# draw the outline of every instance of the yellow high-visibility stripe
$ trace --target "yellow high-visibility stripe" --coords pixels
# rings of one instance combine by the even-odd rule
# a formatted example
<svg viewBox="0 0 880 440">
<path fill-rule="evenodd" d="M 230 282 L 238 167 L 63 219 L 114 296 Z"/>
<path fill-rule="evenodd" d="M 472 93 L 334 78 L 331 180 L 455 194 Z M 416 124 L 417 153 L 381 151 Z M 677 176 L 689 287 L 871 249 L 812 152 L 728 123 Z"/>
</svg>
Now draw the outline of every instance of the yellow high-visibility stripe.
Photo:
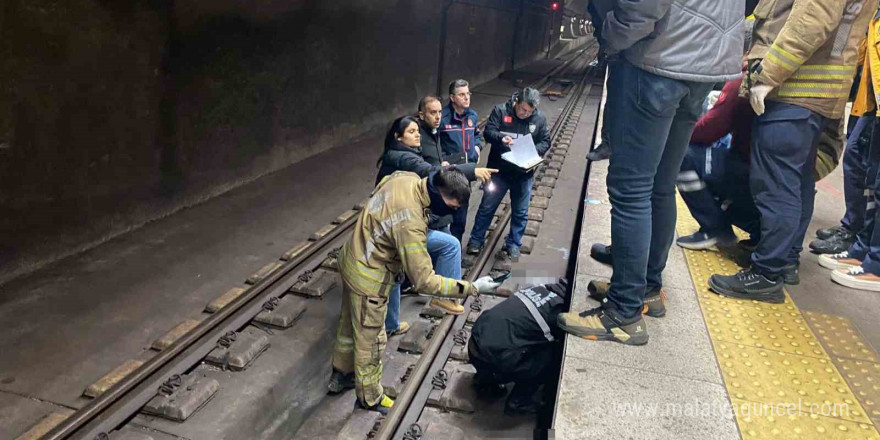
<svg viewBox="0 0 880 440">
<path fill-rule="evenodd" d="M 795 88 L 826 89 L 834 89 L 837 90 L 846 89 L 850 88 L 845 84 L 837 83 L 807 82 L 803 82 L 791 81 L 793 82 L 788 82 L 779 87 L 780 89 Z"/>
<path fill-rule="evenodd" d="M 774 43 L 770 48 L 770 51 L 776 52 L 784 57 L 793 63 L 800 65 L 806 61 L 797 57 L 784 49 L 783 49 Z"/>
<path fill-rule="evenodd" d="M 804 65 L 799 68 L 802 70 L 829 70 L 846 71 L 850 71 L 854 74 L 856 70 L 856 66 L 834 65 L 814 65 Z"/>
</svg>

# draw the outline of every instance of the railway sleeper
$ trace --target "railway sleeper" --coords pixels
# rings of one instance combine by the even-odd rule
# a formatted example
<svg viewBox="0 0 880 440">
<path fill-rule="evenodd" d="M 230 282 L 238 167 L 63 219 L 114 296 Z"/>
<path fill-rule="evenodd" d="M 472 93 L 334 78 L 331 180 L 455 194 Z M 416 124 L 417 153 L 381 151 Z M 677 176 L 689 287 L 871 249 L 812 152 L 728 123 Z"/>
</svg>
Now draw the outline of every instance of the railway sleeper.
<svg viewBox="0 0 880 440">
<path fill-rule="evenodd" d="M 528 212 L 527 216 L 528 220 L 543 221 L 544 215 L 544 209 L 533 207 L 528 208 Z"/>
<path fill-rule="evenodd" d="M 326 293 L 337 286 L 339 282 L 339 274 L 320 268 L 313 271 L 307 271 L 300 275 L 299 280 L 290 288 L 290 292 L 301 295 L 320 298 Z"/>
<path fill-rule="evenodd" d="M 532 196 L 530 203 L 530 207 L 533 207 L 543 209 L 547 209 L 549 206 L 549 198 L 540 196 Z"/>
<path fill-rule="evenodd" d="M 107 436 L 107 440 L 172 440 L 176 438 L 163 433 L 152 431 L 148 431 L 144 428 L 127 426 L 112 432 Z M 99 435 L 97 439 L 102 440 Z"/>
<path fill-rule="evenodd" d="M 472 414 L 475 410 L 475 402 L 477 398 L 477 394 L 473 384 L 473 378 L 476 372 L 475 368 L 469 364 L 454 362 L 447 362 L 444 371 L 448 372 L 444 381 L 436 376 L 433 380 L 435 385 L 427 400 L 428 405 L 437 407 L 446 410 Z"/>
<path fill-rule="evenodd" d="M 348 418 L 337 435 L 336 439 L 341 440 L 349 440 L 371 438 L 371 434 L 375 434 L 377 425 L 385 418 L 381 414 L 375 411 L 370 411 L 362 409 L 355 409 Z"/>
<path fill-rule="evenodd" d="M 151 349 L 160 351 L 170 346 L 178 339 L 199 325 L 201 321 L 195 320 L 186 320 L 171 330 L 161 337 L 155 340 L 151 345 Z"/>
<path fill-rule="evenodd" d="M 543 186 L 536 186 L 533 191 L 532 193 L 533 197 L 545 197 L 549 198 L 552 197 L 552 193 L 553 189 L 549 187 Z"/>
<path fill-rule="evenodd" d="M 412 323 L 410 330 L 401 338 L 398 348 L 400 351 L 417 354 L 421 354 L 428 344 L 436 327 L 434 323 L 428 320 L 418 319 Z"/>
<path fill-rule="evenodd" d="M 179 376 L 175 375 L 163 384 L 158 394 L 145 405 L 140 411 L 145 414 L 165 418 L 173 421 L 182 422 L 186 420 L 211 400 L 220 388 L 220 383 L 215 379 L 206 377 L 193 371 L 190 375 Z"/>
<path fill-rule="evenodd" d="M 254 319 L 255 322 L 283 329 L 289 328 L 293 326 L 307 309 L 307 300 L 300 297 L 287 295 L 281 298 L 275 303 L 268 303 L 264 306 L 264 310 L 257 315 Z"/>
<path fill-rule="evenodd" d="M 386 394 L 392 398 L 397 398 L 403 390 L 405 385 L 409 379 L 418 361 L 418 357 L 414 355 L 405 353 L 397 352 L 388 357 L 388 359 L 383 361 L 383 367 L 382 384 Z"/>
<path fill-rule="evenodd" d="M 229 332 L 218 340 L 217 347 L 210 352 L 205 358 L 206 362 L 224 369 L 239 371 L 246 369 L 270 346 L 267 332 L 248 325 L 242 332 Z"/>
<path fill-rule="evenodd" d="M 306 250 L 312 245 L 312 242 L 304 241 L 306 242 L 301 242 L 297 244 L 287 251 L 281 256 L 281 260 L 288 261 L 293 259 Z"/>
<path fill-rule="evenodd" d="M 528 221 L 524 233 L 528 236 L 537 237 L 539 233 L 541 223 L 536 221 Z"/>
</svg>

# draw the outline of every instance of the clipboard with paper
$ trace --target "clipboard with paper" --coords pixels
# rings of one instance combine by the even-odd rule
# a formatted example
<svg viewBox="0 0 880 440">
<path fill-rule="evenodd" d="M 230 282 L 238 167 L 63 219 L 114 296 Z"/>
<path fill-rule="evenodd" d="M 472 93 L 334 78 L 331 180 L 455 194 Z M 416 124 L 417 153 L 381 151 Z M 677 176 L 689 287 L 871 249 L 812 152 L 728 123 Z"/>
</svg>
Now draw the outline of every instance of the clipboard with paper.
<svg viewBox="0 0 880 440">
<path fill-rule="evenodd" d="M 511 150 L 502 154 L 500 158 L 520 168 L 525 171 L 531 171 L 543 162 L 543 158 L 539 156 L 531 134 L 519 135 L 511 133 L 502 132 L 502 134 L 513 138 L 513 144 L 509 146 Z"/>
</svg>

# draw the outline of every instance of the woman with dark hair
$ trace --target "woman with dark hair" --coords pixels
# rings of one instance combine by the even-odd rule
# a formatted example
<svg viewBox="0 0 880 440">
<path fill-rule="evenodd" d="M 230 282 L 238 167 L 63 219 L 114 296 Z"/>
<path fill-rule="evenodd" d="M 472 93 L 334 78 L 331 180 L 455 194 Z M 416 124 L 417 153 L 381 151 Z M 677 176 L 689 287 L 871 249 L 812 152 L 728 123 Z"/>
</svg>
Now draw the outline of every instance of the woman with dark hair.
<svg viewBox="0 0 880 440">
<path fill-rule="evenodd" d="M 407 171 L 415 173 L 423 178 L 431 178 L 432 174 L 445 167 L 428 164 L 421 155 L 419 126 L 416 117 L 405 116 L 394 120 L 386 135 L 384 150 L 377 163 L 379 170 L 376 180 L 377 184 L 385 177 L 397 171 Z M 437 274 L 451 279 L 461 279 L 461 246 L 458 240 L 448 233 L 452 215 L 440 217 L 432 215 L 427 236 L 427 247 Z M 400 284 L 390 294 L 385 324 L 386 331 L 391 335 L 403 334 L 410 328 L 408 323 L 399 321 Z M 453 166 L 465 173 L 469 181 L 480 180 L 486 183 L 497 170 L 477 167 L 474 163 Z M 452 314 L 462 314 L 464 309 L 457 301 L 436 299 L 431 300 L 431 306 Z"/>
<path fill-rule="evenodd" d="M 376 185 L 384 177 L 396 171 L 408 171 L 413 172 L 424 178 L 432 172 L 437 171 L 443 166 L 429 164 L 421 155 L 419 126 L 417 119 L 413 116 L 405 116 L 397 119 L 393 122 L 386 135 L 383 153 L 377 163 L 379 170 L 376 180 Z M 496 170 L 487 168 L 477 168 L 475 163 L 468 163 L 455 166 L 460 170 L 472 181 L 479 179 L 483 182 L 488 181 Z"/>
</svg>

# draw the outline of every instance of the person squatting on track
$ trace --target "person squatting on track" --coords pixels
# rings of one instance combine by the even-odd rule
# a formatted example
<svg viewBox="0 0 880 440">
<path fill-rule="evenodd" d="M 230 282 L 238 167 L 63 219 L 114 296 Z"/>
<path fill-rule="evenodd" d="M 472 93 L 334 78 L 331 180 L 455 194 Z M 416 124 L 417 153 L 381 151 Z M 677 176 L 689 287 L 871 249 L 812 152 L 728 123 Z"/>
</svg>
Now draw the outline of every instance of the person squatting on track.
<svg viewBox="0 0 880 440">
<path fill-rule="evenodd" d="M 426 148 L 435 151 L 439 148 L 430 131 L 426 133 L 425 124 L 427 108 L 435 109 L 435 119 L 439 126 L 439 101 L 429 96 L 421 100 L 419 114 L 421 119 L 411 116 L 402 117 L 395 120 L 386 134 L 384 150 L 378 161 L 380 167 L 376 180 L 377 184 L 385 177 L 397 171 L 407 171 L 412 172 L 423 178 L 442 169 L 441 165 L 428 163 L 424 158 Z M 448 225 L 452 222 L 452 215 L 439 216 L 431 213 L 428 226 L 427 239 L 427 248 L 437 275 L 453 279 L 461 279 L 461 245 L 450 233 Z M 408 332 L 409 323 L 399 321 L 401 285 L 397 284 L 393 289 L 389 297 L 388 310 L 385 323 L 386 332 L 393 336 Z M 477 168 L 474 162 L 455 166 L 471 181 L 478 180 L 486 183 L 497 170 L 486 168 Z M 456 301 L 432 298 L 431 306 L 455 315 L 464 313 L 464 307 Z"/>
<path fill-rule="evenodd" d="M 488 166 L 500 171 L 492 177 L 483 194 L 467 246 L 467 254 L 477 254 L 482 250 L 492 218 L 506 193 L 509 189 L 512 213 L 510 221 L 510 230 L 499 258 L 508 258 L 515 263 L 519 260 L 521 243 L 528 219 L 528 210 L 534 178 L 534 171 L 526 171 L 502 159 L 502 155 L 510 150 L 513 140 L 507 133 L 532 136 L 538 155 L 543 156 L 550 149 L 550 136 L 545 116 L 538 108 L 541 93 L 532 88 L 527 87 L 514 94 L 508 102 L 495 106 L 486 124 L 484 136 L 491 146 Z"/>
<path fill-rule="evenodd" d="M 440 141 L 444 156 L 443 160 L 452 165 L 474 163 L 479 162 L 481 150 L 480 135 L 478 127 L 478 114 L 470 108 L 471 96 L 468 82 L 463 79 L 457 79 L 448 85 L 449 101 L 442 111 L 439 129 Z M 462 210 L 455 213 L 450 229 L 452 234 L 461 242 L 466 227 L 467 215 L 467 210 Z"/>
<path fill-rule="evenodd" d="M 715 83 L 740 77 L 745 0 L 712 1 L 682 0 L 663 0 L 648 2 L 625 2 L 606 0 L 597 10 L 609 11 L 604 15 L 600 43 L 615 60 L 610 61 L 607 104 L 613 117 L 605 119 L 613 147 L 608 170 L 607 185 L 612 207 L 611 229 L 613 248 L 611 285 L 601 305 L 593 310 L 560 314 L 558 318 L 560 327 L 569 333 L 589 339 L 614 341 L 634 345 L 647 344 L 648 334 L 642 315 L 646 299 L 661 295 L 662 274 L 673 239 L 676 219 L 675 181 L 695 123 L 701 113 L 704 100 Z"/>
<path fill-rule="evenodd" d="M 759 3 L 754 12 L 756 19 L 749 56 L 749 72 L 743 87 L 756 114 L 752 135 L 750 188 L 761 217 L 761 238 L 752 254 L 750 268 L 732 276 L 714 275 L 708 280 L 710 288 L 723 296 L 776 303 L 784 302 L 784 267 L 798 265 L 805 235 L 813 213 L 815 190 L 813 171 L 820 134 L 827 124 L 841 124 L 856 68 L 858 47 L 877 8 L 878 0 L 816 0 L 809 2 L 786 0 Z"/>
<path fill-rule="evenodd" d="M 476 371 L 474 385 L 479 393 L 492 396 L 499 396 L 506 392 L 505 383 L 514 382 L 514 386 L 505 404 L 505 413 L 511 415 L 536 413 L 539 406 L 533 395 L 553 374 L 554 351 L 564 334 L 556 324 L 556 316 L 564 310 L 568 286 L 567 280 L 561 279 L 556 283 L 543 285 L 521 290 L 506 300 L 482 313 L 474 324 L 468 344 L 468 356 Z"/>
<path fill-rule="evenodd" d="M 386 414 L 394 401 L 385 395 L 381 383 L 383 354 L 387 339 L 384 327 L 389 295 L 404 273 L 416 290 L 425 295 L 460 298 L 481 293 L 493 293 L 500 284 L 488 277 L 482 277 L 473 283 L 441 277 L 434 272 L 427 250 L 428 214 L 445 215 L 467 205 L 470 194 L 469 182 L 462 171 L 452 168 L 444 168 L 423 179 L 411 172 L 397 172 L 386 177 L 376 186 L 367 205 L 360 214 L 350 239 L 345 243 L 338 258 L 343 287 L 342 307 L 332 361 L 333 371 L 327 389 L 334 394 L 355 387 L 357 397 L 356 406 Z"/>
</svg>

